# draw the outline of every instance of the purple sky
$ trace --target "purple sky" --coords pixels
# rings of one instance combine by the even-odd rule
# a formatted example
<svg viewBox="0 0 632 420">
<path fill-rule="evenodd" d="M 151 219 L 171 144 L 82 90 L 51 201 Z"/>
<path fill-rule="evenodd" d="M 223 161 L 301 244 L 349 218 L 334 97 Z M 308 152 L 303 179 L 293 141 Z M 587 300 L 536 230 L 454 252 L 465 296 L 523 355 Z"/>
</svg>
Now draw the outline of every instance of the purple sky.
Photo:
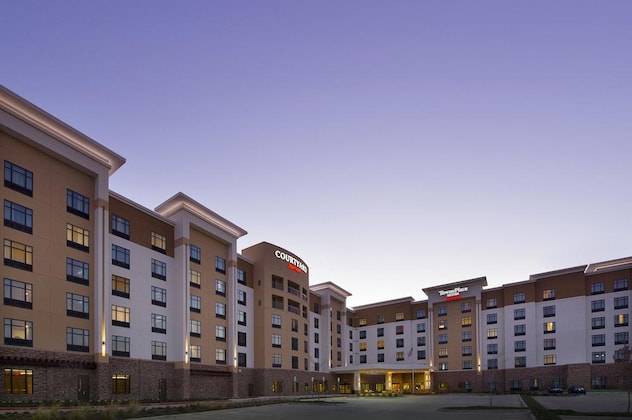
<svg viewBox="0 0 632 420">
<path fill-rule="evenodd" d="M 309 264 L 311 283 L 333 281 L 353 294 L 348 303 L 353 306 L 402 297 L 425 298 L 421 288 L 486 275 L 490 286 L 525 280 L 531 274 L 632 255 L 630 243 L 632 127 L 632 0 L 509 1 L 156 1 L 20 1 L 0 3 L 0 83 L 125 157 L 128 163 L 111 178 L 112 189 L 151 209 L 180 190 L 249 231 L 239 244 L 240 249 L 265 240 L 289 249 Z"/>
</svg>

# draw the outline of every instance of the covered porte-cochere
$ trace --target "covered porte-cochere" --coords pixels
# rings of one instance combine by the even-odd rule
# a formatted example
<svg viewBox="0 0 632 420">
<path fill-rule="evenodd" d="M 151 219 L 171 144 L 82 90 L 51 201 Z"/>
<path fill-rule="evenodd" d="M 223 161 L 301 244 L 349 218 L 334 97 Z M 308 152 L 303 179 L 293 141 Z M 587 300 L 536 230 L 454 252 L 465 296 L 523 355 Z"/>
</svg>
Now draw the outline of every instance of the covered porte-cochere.
<svg viewBox="0 0 632 420">
<path fill-rule="evenodd" d="M 432 376 L 429 368 L 422 369 L 418 366 L 393 366 L 382 365 L 378 366 L 366 366 L 361 369 L 346 367 L 337 367 L 331 369 L 330 374 L 334 376 L 336 381 L 337 392 L 347 394 L 377 394 L 387 392 L 393 392 L 407 394 L 419 394 L 432 392 Z"/>
</svg>

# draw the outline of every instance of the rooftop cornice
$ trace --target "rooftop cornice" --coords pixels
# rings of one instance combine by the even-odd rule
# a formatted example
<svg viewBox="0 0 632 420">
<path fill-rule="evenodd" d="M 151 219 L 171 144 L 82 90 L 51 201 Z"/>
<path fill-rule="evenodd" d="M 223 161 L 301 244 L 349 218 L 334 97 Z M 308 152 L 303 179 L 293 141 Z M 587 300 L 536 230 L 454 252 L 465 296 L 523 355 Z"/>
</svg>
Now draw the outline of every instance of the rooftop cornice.
<svg viewBox="0 0 632 420">
<path fill-rule="evenodd" d="M 111 197 L 116 199 L 144 213 L 150 216 L 160 220 L 170 225 L 175 225 L 175 222 L 154 211 L 139 204 L 120 194 L 110 190 L 109 192 Z"/>
<path fill-rule="evenodd" d="M 156 212 L 168 218 L 176 213 L 180 211 L 185 211 L 212 225 L 217 227 L 235 238 L 239 238 L 247 234 L 247 231 L 219 215 L 188 196 L 181 192 L 179 192 L 155 208 Z"/>
<path fill-rule="evenodd" d="M 569 274 L 577 273 L 579 272 L 584 273 L 586 269 L 587 265 L 578 266 L 562 269 L 540 273 L 530 275 L 529 280 L 532 281 L 544 278 L 552 277 Z"/>
<path fill-rule="evenodd" d="M 585 272 L 587 275 L 594 274 L 602 273 L 603 272 L 619 270 L 632 268 L 632 257 L 626 257 L 622 258 L 595 263 L 589 264 L 586 268 Z"/>
<path fill-rule="evenodd" d="M 346 297 L 352 296 L 352 294 L 339 286 L 332 282 L 324 282 L 310 286 L 310 290 L 314 292 L 318 292 L 324 290 L 331 290 L 341 296 Z"/>
<path fill-rule="evenodd" d="M 411 303 L 415 300 L 411 297 L 404 297 L 406 298 L 401 298 L 385 301 L 379 302 L 358 306 L 353 307 L 353 310 L 356 311 L 362 310 L 391 305 L 403 303 Z"/>
<path fill-rule="evenodd" d="M 1 85 L 0 86 L 0 108 L 11 114 L 20 120 L 50 136 L 85 155 L 107 168 L 110 176 L 126 162 L 124 158 L 65 123 L 38 107 Z"/>
</svg>

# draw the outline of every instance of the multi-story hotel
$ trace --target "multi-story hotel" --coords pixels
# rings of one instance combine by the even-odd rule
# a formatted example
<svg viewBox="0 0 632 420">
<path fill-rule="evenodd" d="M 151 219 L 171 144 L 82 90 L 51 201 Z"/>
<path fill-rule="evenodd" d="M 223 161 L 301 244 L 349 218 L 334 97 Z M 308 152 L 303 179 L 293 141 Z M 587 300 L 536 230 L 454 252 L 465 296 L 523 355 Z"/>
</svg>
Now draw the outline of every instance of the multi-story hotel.
<svg viewBox="0 0 632 420">
<path fill-rule="evenodd" d="M 391 390 L 405 393 L 526 390 L 580 384 L 590 388 L 617 387 L 624 373 L 615 363 L 628 343 L 631 257 L 530 276 L 530 280 L 487 289 L 486 277 L 422 288 L 428 299 L 417 301 L 410 297 L 351 308 L 345 304 L 350 293 L 332 282 L 310 284 L 308 263 L 289 250 L 264 242 L 239 251 L 237 242 L 247 231 L 179 192 L 152 211 L 108 189 L 110 175 L 124 164 L 125 159 L 8 90 L 0 86 L 0 155 L 4 164 L 2 241 L 4 253 L 2 269 L 4 341 L 0 344 L 0 364 L 4 374 L 4 400 L 210 399 L 266 395 L 298 395 L 319 392 L 376 392 Z"/>
</svg>

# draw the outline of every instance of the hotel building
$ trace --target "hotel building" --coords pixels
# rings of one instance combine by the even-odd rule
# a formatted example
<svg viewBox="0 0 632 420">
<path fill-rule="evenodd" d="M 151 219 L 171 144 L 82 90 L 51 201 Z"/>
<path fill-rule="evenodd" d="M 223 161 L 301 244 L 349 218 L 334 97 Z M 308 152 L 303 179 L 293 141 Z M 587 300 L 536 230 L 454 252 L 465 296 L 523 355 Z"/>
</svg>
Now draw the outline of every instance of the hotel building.
<svg viewBox="0 0 632 420">
<path fill-rule="evenodd" d="M 152 211 L 109 189 L 109 177 L 125 163 L 124 158 L 6 89 L 0 86 L 0 155 L 4 164 L 2 241 L 4 258 L 2 266 L 4 339 L 0 345 L 0 363 L 4 376 L 3 401 L 40 400 L 212 399 L 267 395 L 307 395 L 320 392 L 379 392 L 389 390 L 408 393 L 544 390 L 551 386 L 581 385 L 591 388 L 617 387 L 625 374 L 614 362 L 628 343 L 631 257 L 530 276 L 529 280 L 488 289 L 485 277 L 425 288 L 426 300 L 416 301 L 411 297 L 348 308 L 346 301 L 351 294 L 333 282 L 310 284 L 308 264 L 291 251 L 265 241 L 240 251 L 237 242 L 248 232 L 183 193 L 176 193 Z"/>
</svg>

